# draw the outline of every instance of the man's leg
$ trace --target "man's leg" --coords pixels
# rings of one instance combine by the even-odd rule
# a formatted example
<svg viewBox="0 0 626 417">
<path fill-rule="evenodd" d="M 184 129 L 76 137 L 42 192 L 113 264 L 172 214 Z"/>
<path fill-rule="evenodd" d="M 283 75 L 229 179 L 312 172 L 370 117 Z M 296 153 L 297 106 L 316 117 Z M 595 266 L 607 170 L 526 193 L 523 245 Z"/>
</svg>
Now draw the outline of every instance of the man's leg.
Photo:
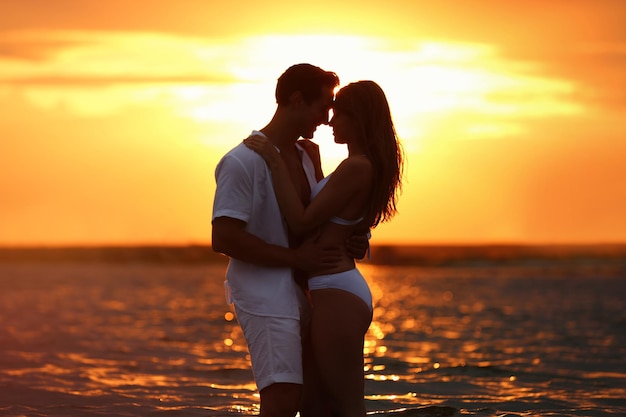
<svg viewBox="0 0 626 417">
<path fill-rule="evenodd" d="M 248 345 L 255 382 L 260 392 L 260 415 L 264 417 L 293 417 L 299 409 L 302 393 L 302 350 L 299 319 L 261 316 L 251 314 L 241 310 L 235 305 L 238 321 L 242 329 Z"/>
<path fill-rule="evenodd" d="M 302 385 L 298 384 L 284 383 L 274 383 L 260 391 L 260 417 L 291 417 L 295 416 L 299 409 L 302 393 Z"/>
</svg>

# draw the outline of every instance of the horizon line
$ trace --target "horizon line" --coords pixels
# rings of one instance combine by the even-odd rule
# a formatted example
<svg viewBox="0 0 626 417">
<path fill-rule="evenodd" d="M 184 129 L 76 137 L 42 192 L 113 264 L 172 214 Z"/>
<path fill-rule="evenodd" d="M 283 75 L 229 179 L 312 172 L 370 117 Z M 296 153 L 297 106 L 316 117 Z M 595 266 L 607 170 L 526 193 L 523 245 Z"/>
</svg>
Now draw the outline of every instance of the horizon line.
<svg viewBox="0 0 626 417">
<path fill-rule="evenodd" d="M 370 246 L 375 247 L 419 247 L 423 248 L 428 247 L 588 247 L 611 246 L 626 246 L 626 240 L 622 241 L 603 241 L 581 242 L 507 242 L 502 241 L 486 242 L 408 242 L 404 243 L 388 242 L 370 242 Z M 108 243 L 58 243 L 22 244 L 0 243 L 0 250 L 7 249 L 70 249 L 83 248 L 87 249 L 94 248 L 159 248 L 212 247 L 212 242 L 186 242 L 158 243 L 152 242 L 116 243 L 110 242 Z"/>
</svg>

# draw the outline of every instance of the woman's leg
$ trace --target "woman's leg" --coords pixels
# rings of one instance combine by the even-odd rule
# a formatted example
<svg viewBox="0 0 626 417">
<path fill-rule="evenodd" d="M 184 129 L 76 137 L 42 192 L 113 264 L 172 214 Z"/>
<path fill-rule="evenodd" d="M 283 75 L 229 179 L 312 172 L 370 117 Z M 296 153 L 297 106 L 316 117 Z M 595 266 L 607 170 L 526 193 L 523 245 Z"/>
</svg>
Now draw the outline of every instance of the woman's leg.
<svg viewBox="0 0 626 417">
<path fill-rule="evenodd" d="M 311 331 L 312 309 L 308 309 L 305 314 L 301 313 L 302 338 L 303 372 L 304 381 L 302 403 L 300 413 L 301 417 L 331 417 L 328 398 L 324 391 L 323 385 L 320 379 L 318 367 L 315 360 L 313 348 L 311 340 Z"/>
<path fill-rule="evenodd" d="M 364 336 L 371 322 L 372 314 L 369 308 L 361 298 L 347 291 L 335 289 L 319 289 L 311 292 L 313 303 L 313 314 L 311 326 L 312 345 L 322 381 L 326 388 L 338 416 L 345 417 L 357 416 L 362 417 L 366 415 L 364 400 L 364 371 L 363 348 Z"/>
</svg>

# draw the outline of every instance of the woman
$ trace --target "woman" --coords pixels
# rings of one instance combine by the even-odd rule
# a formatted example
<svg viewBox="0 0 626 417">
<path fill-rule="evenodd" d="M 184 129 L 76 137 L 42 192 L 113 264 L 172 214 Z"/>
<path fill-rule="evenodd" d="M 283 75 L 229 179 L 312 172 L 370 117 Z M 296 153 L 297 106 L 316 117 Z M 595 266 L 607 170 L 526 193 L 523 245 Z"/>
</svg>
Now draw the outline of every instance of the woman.
<svg viewBox="0 0 626 417">
<path fill-rule="evenodd" d="M 343 242 L 359 227 L 373 227 L 390 219 L 396 212 L 396 204 L 400 189 L 403 160 L 401 147 L 397 139 L 386 97 L 381 88 L 372 81 L 359 81 L 346 86 L 337 93 L 330 122 L 336 143 L 347 145 L 349 155 L 332 174 L 320 181 L 312 191 L 310 204 L 304 208 L 289 177 L 287 168 L 276 148 L 265 138 L 256 136 L 245 139 L 245 144 L 260 154 L 266 161 L 272 173 L 275 192 L 283 215 L 291 231 L 296 234 L 305 234 L 317 229 L 316 239 L 319 244 L 344 248 Z M 308 282 L 313 306 L 311 333 L 314 354 L 323 385 L 332 403 L 333 415 L 348 416 L 365 416 L 364 392 L 363 349 L 364 338 L 372 318 L 372 297 L 366 281 L 357 269 L 353 258 L 344 253 L 340 262 L 335 267 L 312 272 Z"/>
</svg>

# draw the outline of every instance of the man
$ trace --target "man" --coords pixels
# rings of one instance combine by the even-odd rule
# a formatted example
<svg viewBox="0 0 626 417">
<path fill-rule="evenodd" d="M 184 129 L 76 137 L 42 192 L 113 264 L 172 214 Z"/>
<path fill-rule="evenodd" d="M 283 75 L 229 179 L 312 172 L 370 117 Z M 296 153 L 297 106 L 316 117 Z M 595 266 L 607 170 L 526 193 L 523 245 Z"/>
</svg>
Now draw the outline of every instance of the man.
<svg viewBox="0 0 626 417">
<path fill-rule="evenodd" d="M 307 307 L 303 291 L 294 279 L 293 270 L 309 270 L 320 266 L 333 264 L 337 258 L 337 250 L 320 248 L 312 244 L 301 246 L 288 233 L 275 198 L 270 173 L 262 158 L 240 143 L 222 158 L 216 169 L 217 188 L 214 202 L 212 243 L 213 249 L 230 257 L 226 285 L 249 348 L 254 376 L 260 393 L 260 416 L 294 416 L 300 407 L 303 379 L 301 329 L 300 325 L 301 309 Z M 309 202 L 310 186 L 320 180 L 321 170 L 318 147 L 309 141 L 297 141 L 301 137 L 310 140 L 319 124 L 327 123 L 335 89 L 340 83 L 336 75 L 309 64 L 298 64 L 287 69 L 278 80 L 276 90 L 277 109 L 271 120 L 261 131 L 252 133 L 266 135 L 279 150 L 289 169 L 290 176 L 304 204 Z"/>
</svg>

